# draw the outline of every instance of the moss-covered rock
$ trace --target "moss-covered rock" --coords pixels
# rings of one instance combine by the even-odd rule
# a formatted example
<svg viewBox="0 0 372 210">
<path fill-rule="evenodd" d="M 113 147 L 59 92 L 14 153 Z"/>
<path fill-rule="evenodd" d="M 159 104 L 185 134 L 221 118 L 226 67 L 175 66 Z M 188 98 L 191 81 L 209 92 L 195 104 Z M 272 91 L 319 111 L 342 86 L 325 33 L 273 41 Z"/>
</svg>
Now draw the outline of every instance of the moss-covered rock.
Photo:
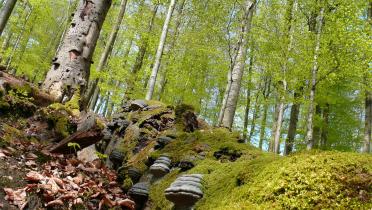
<svg viewBox="0 0 372 210">
<path fill-rule="evenodd" d="M 165 153 L 169 155 L 174 162 L 186 156 L 195 155 L 195 167 L 184 173 L 199 173 L 204 174 L 205 186 L 203 199 L 197 203 L 196 209 L 334 209 L 371 209 L 372 156 L 363 154 L 332 152 L 308 152 L 297 154 L 287 157 L 283 157 L 268 153 L 262 152 L 252 146 L 238 143 L 238 135 L 221 128 L 205 131 L 199 131 L 192 133 L 181 133 L 175 141 L 169 144 L 163 149 L 152 154 L 153 158 Z M 178 168 L 152 186 L 150 193 L 150 199 L 153 204 L 152 209 L 171 209 L 172 203 L 166 200 L 163 192 L 176 177 L 182 173 Z M 212 154 L 222 149 L 229 151 L 238 151 L 242 155 L 233 162 L 218 159 Z"/>
</svg>

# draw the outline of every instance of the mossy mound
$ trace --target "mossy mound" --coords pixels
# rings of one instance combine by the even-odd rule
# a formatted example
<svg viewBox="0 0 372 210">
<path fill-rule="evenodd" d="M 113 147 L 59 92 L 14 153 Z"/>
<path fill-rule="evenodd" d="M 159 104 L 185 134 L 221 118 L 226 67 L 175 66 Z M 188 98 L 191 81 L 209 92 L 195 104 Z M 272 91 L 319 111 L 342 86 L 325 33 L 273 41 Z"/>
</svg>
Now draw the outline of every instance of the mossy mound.
<svg viewBox="0 0 372 210">
<path fill-rule="evenodd" d="M 199 173 L 204 174 L 205 185 L 204 196 L 196 205 L 196 209 L 367 209 L 371 209 L 372 177 L 372 156 L 352 153 L 332 152 L 324 152 L 316 151 L 297 154 L 287 157 L 283 157 L 268 153 L 262 152 L 250 145 L 238 143 L 238 135 L 221 128 L 202 131 L 191 133 L 180 133 L 175 141 L 169 144 L 163 149 L 152 154 L 154 158 L 164 153 L 170 156 L 173 162 L 177 162 L 184 158 L 192 156 L 195 167 L 183 173 Z M 152 204 L 152 209 L 171 209 L 172 203 L 165 199 L 164 191 L 182 172 L 177 168 L 152 186 L 150 193 L 150 200 Z M 241 156 L 234 161 L 228 159 L 217 159 L 213 153 L 222 149 L 229 151 L 238 151 Z"/>
</svg>

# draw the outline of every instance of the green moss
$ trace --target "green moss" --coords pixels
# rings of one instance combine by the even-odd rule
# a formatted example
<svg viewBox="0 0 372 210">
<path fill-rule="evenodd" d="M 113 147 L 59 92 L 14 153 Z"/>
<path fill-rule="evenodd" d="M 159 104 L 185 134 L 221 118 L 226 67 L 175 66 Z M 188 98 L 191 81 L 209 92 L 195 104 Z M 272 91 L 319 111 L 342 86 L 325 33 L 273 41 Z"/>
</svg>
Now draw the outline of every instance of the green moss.
<svg viewBox="0 0 372 210">
<path fill-rule="evenodd" d="M 67 111 L 74 116 L 79 116 L 80 114 L 80 100 L 81 98 L 80 93 L 80 89 L 79 89 L 75 91 L 73 96 L 72 97 L 69 101 L 64 104 L 66 105 L 64 105 Z"/>
<path fill-rule="evenodd" d="M 73 123 L 68 112 L 66 111 L 64 106 L 63 105 L 58 103 L 55 103 L 51 105 L 43 108 L 38 111 L 40 115 L 41 116 L 48 122 L 50 129 L 54 129 L 57 135 L 58 135 L 62 138 L 64 138 L 70 135 L 74 132 L 76 131 L 76 123 Z"/>
<path fill-rule="evenodd" d="M 316 151 L 303 153 L 285 157 L 263 152 L 249 145 L 237 143 L 238 134 L 229 132 L 225 129 L 219 128 L 206 131 L 199 131 L 192 133 L 179 133 L 177 140 L 169 144 L 163 149 L 150 155 L 155 158 L 166 152 L 175 162 L 186 156 L 193 155 L 197 157 L 195 162 L 196 166 L 185 173 L 199 173 L 204 174 L 205 185 L 204 196 L 196 205 L 196 209 L 300 209 L 371 209 L 371 197 L 372 189 L 369 185 L 372 181 L 372 156 L 363 154 L 332 152 L 322 152 Z M 164 198 L 164 191 L 180 173 L 176 169 L 152 186 L 150 194 L 150 198 L 154 204 L 153 209 L 170 209 L 171 203 Z M 224 162 L 213 157 L 213 153 L 222 148 L 240 151 L 243 155 L 234 162 Z M 203 158 L 198 158 L 201 153 L 205 153 Z"/>
<path fill-rule="evenodd" d="M 152 204 L 152 209 L 172 209 L 172 203 L 166 199 L 164 193 L 165 189 L 169 187 L 172 182 L 176 179 L 179 174 L 179 170 L 173 170 L 168 174 L 161 180 L 153 184 L 150 189 L 149 197 Z"/>
</svg>

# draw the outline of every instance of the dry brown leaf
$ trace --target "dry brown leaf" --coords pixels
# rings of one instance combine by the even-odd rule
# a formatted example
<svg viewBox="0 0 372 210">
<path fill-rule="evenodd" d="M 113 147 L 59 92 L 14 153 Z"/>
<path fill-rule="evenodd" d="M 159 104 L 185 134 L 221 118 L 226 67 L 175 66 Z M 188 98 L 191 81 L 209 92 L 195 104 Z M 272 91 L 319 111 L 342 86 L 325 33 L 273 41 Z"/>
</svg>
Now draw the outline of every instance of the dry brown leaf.
<svg viewBox="0 0 372 210">
<path fill-rule="evenodd" d="M 26 161 L 25 164 L 27 166 L 37 166 L 36 162 L 32 160 L 28 160 L 30 161 Z"/>
<path fill-rule="evenodd" d="M 43 180 L 44 178 L 44 176 L 39 173 L 35 171 L 31 171 L 27 173 L 26 176 L 26 180 L 31 181 L 37 182 Z"/>
<path fill-rule="evenodd" d="M 131 201 L 133 200 L 127 199 L 123 199 L 125 200 L 120 200 L 116 202 L 118 206 L 130 208 L 128 209 L 133 210 L 135 209 L 135 202 Z"/>
<path fill-rule="evenodd" d="M 58 199 L 56 200 L 55 200 L 48 202 L 46 206 L 48 207 L 55 206 L 63 206 L 64 204 L 62 200 Z"/>
</svg>

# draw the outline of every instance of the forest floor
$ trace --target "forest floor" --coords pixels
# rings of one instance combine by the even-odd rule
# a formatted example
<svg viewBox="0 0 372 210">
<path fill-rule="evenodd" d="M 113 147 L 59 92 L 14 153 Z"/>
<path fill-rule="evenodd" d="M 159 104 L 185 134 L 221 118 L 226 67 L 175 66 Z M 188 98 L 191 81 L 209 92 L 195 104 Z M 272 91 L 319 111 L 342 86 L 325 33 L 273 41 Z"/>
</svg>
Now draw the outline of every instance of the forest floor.
<svg viewBox="0 0 372 210">
<path fill-rule="evenodd" d="M 171 209 L 173 205 L 166 197 L 164 192 L 179 176 L 187 174 L 203 174 L 202 186 L 204 195 L 195 205 L 195 209 L 354 209 L 372 209 L 372 155 L 331 151 L 319 151 L 301 152 L 285 157 L 262 151 L 249 144 L 243 144 L 239 132 L 231 132 L 224 128 L 214 128 L 195 116 L 192 106 L 184 105 L 174 107 L 155 101 L 138 100 L 126 106 L 110 120 L 77 113 L 73 100 L 63 105 L 57 103 L 37 105 L 38 101 L 31 97 L 30 89 L 22 85 L 5 89 L 0 95 L 0 209 Z M 165 156 L 171 160 L 168 173 L 160 178 L 148 178 L 151 173 L 150 167 L 158 159 Z M 135 188 L 136 183 L 149 185 L 149 189 L 143 189 L 148 199 L 141 201 L 127 195 L 129 189 Z M 97 152 L 84 154 L 76 151 L 95 144 Z M 18 80 L 8 77 L 6 81 L 21 84 Z M 67 144 L 75 141 L 80 144 Z"/>
</svg>

